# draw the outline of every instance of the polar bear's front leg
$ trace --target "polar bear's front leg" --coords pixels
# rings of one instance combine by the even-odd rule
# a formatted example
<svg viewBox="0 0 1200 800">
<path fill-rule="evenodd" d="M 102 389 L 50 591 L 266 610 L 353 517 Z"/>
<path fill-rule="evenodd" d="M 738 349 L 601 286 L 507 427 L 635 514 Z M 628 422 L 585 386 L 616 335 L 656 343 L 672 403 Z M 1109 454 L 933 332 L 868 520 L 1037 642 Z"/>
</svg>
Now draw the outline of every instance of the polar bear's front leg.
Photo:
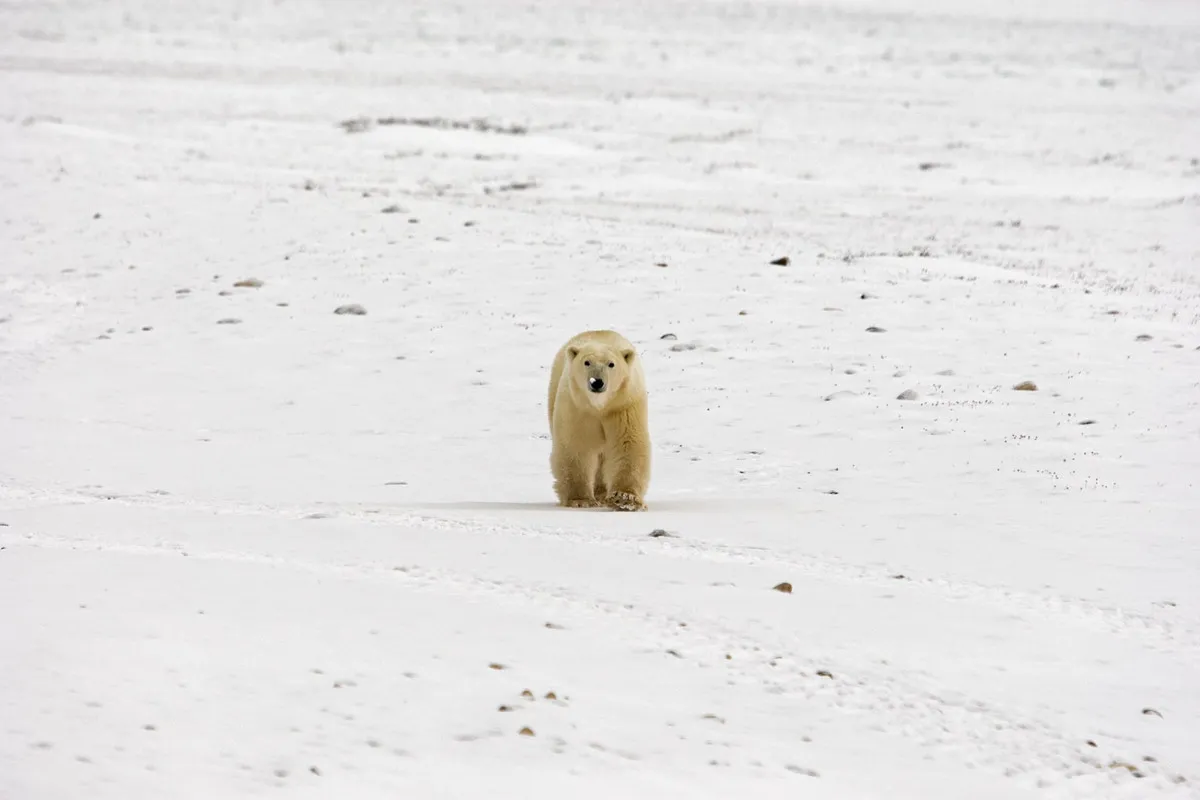
<svg viewBox="0 0 1200 800">
<path fill-rule="evenodd" d="M 648 486 L 650 474 L 650 443 L 645 422 L 646 408 L 634 406 L 615 415 L 605 425 L 605 437 L 607 445 L 603 461 L 603 483 L 608 489 L 603 503 L 616 510 L 637 511 L 646 509 L 644 498 Z"/>
<path fill-rule="evenodd" d="M 594 495 L 597 499 L 604 498 L 607 493 L 607 488 L 605 482 L 605 474 L 603 452 L 599 457 L 594 479 Z"/>
<path fill-rule="evenodd" d="M 554 490 L 562 506 L 580 508 L 594 507 L 600 505 L 594 494 L 598 459 L 595 455 L 588 457 L 581 457 L 570 454 L 559 448 L 553 448 L 551 458 L 552 473 L 554 477 Z"/>
</svg>

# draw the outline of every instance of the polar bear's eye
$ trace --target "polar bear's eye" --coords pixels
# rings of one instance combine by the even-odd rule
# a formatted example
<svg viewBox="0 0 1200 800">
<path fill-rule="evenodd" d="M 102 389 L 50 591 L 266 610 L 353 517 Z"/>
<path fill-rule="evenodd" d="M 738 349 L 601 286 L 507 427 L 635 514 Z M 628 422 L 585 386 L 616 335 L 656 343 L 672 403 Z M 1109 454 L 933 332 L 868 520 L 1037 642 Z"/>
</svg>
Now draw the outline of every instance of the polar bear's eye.
<svg viewBox="0 0 1200 800">
<path fill-rule="evenodd" d="M 613 362 L 609 362 L 608 365 L 607 365 L 609 369 L 611 369 L 615 367 L 615 365 Z"/>
<path fill-rule="evenodd" d="M 590 367 L 590 362 L 589 360 L 585 360 L 584 365 L 586 367 Z"/>
</svg>

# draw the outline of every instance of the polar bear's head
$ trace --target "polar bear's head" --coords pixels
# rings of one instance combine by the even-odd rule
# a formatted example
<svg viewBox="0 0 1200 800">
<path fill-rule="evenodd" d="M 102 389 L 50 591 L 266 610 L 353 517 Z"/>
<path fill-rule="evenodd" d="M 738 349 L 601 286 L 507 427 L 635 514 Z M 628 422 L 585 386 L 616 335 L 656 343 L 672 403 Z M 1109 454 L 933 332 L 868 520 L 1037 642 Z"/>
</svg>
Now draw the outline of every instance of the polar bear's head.
<svg viewBox="0 0 1200 800">
<path fill-rule="evenodd" d="M 631 348 L 614 348 L 600 342 L 582 344 L 568 348 L 569 372 L 571 381 L 594 408 L 603 409 L 616 397 L 620 396 L 635 375 L 633 368 L 637 353 Z"/>
</svg>

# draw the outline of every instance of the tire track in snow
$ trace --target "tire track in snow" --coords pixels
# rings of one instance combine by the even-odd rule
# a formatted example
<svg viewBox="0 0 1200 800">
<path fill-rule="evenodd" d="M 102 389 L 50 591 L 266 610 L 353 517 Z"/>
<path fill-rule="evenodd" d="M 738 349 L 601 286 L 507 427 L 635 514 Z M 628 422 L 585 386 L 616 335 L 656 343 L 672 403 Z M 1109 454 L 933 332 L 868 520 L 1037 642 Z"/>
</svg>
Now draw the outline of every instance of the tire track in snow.
<svg viewBox="0 0 1200 800">
<path fill-rule="evenodd" d="M 882 588 L 897 592 L 917 591 L 935 595 L 941 599 L 988 606 L 1012 612 L 1030 612 L 1065 623 L 1121 635 L 1142 635 L 1153 641 L 1155 648 L 1177 653 L 1200 652 L 1200 632 L 1162 619 L 1120 608 L 1100 605 L 1082 598 L 1041 595 L 975 583 L 938 578 L 921 578 L 906 574 L 898 579 L 895 573 L 846 563 L 826 556 L 805 555 L 799 560 L 777 558 L 760 549 L 664 537 L 656 541 L 656 550 L 650 550 L 644 540 L 587 534 L 563 528 L 521 526 L 496 522 L 479 522 L 453 518 L 415 515 L 398 518 L 362 513 L 346 515 L 373 521 L 441 529 L 452 529 L 564 540 L 646 554 L 655 553 L 674 558 L 729 562 L 771 567 L 786 576 L 801 575 L 848 585 Z"/>
<path fill-rule="evenodd" d="M 971 582 L 907 575 L 900 579 L 892 572 L 847 563 L 827 556 L 803 556 L 798 559 L 779 558 L 759 549 L 666 537 L 655 540 L 652 550 L 645 540 L 588 533 L 552 526 L 530 526 L 504 522 L 382 510 L 384 506 L 372 505 L 349 508 L 344 504 L 283 507 L 253 504 L 217 504 L 153 494 L 124 495 L 15 489 L 0 489 L 0 498 L 53 504 L 66 503 L 110 502 L 158 510 L 194 510 L 220 514 L 257 515 L 296 519 L 333 518 L 387 526 L 409 526 L 432 530 L 445 530 L 539 538 L 680 559 L 738 563 L 777 569 L 781 575 L 809 577 L 847 585 L 883 588 L 893 592 L 923 592 L 949 602 L 964 602 L 1019 614 L 1031 614 L 1063 623 L 1123 636 L 1138 636 L 1154 651 L 1200 656 L 1200 630 L 1158 617 L 1064 595 L 1042 595 Z"/>
<path fill-rule="evenodd" d="M 1107 764 L 1130 760 L 1129 754 L 1088 748 L 1080 738 L 1070 736 L 1037 719 L 1014 715 L 967 696 L 923 690 L 894 666 L 876 667 L 833 659 L 772 655 L 780 652 L 803 653 L 803 641 L 764 641 L 727 624 L 691 613 L 687 620 L 628 603 L 584 594 L 566 587 L 486 578 L 447 569 L 365 563 L 329 563 L 232 550 L 202 551 L 190 546 L 117 544 L 56 536 L 2 533 L 0 542 L 27 547 L 255 564 L 353 580 L 400 581 L 413 590 L 486 598 L 526 608 L 531 605 L 584 618 L 599 613 L 642 628 L 646 639 L 659 643 L 662 656 L 705 668 L 725 670 L 731 684 L 799 700 L 843 717 L 867 720 L 870 731 L 906 738 L 939 759 L 947 759 L 1027 784 L 1062 798 L 1123 796 L 1130 788 L 1126 775 Z M 1139 790 L 1173 792 L 1196 777 L 1178 774 L 1162 762 L 1139 763 Z"/>
</svg>

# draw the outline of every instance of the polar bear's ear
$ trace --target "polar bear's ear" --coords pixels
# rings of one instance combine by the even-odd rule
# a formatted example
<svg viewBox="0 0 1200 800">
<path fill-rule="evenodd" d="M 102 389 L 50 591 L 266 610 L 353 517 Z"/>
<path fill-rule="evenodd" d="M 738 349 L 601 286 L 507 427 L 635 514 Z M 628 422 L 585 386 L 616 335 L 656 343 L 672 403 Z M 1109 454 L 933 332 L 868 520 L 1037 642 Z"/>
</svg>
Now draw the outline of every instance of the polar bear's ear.
<svg viewBox="0 0 1200 800">
<path fill-rule="evenodd" d="M 632 349 L 622 350 L 622 356 L 627 364 L 631 364 L 635 356 L 635 351 Z"/>
<path fill-rule="evenodd" d="M 578 356 L 579 352 L 579 348 L 575 347 L 569 347 L 567 351 L 570 360 L 574 360 Z"/>
</svg>

